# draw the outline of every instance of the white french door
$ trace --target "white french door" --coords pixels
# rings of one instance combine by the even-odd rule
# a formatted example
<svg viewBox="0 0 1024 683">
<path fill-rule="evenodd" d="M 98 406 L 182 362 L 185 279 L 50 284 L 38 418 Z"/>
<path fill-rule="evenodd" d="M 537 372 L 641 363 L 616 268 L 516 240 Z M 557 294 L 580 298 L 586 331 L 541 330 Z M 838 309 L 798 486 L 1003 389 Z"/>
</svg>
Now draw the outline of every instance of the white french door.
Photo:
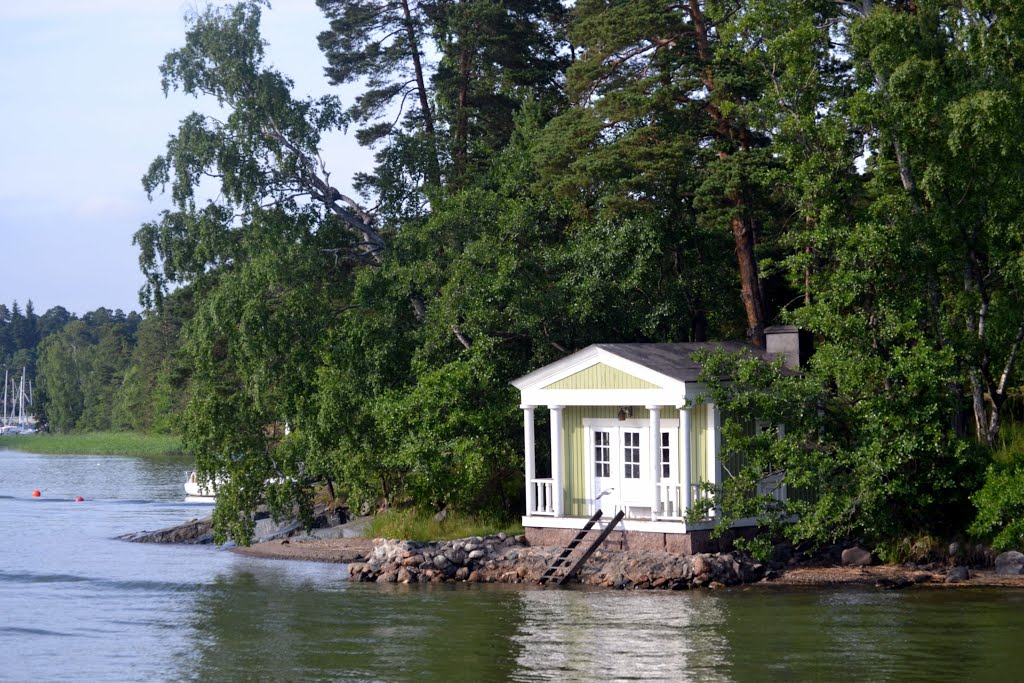
<svg viewBox="0 0 1024 683">
<path fill-rule="evenodd" d="M 599 426 L 589 429 L 589 464 L 592 475 L 592 513 L 601 508 L 608 514 L 626 505 L 642 505 L 650 496 L 650 456 L 647 438 L 648 430 L 640 427 Z"/>
<path fill-rule="evenodd" d="M 590 514 L 601 508 L 607 515 L 623 508 L 633 517 L 649 517 L 653 499 L 650 429 L 645 422 L 635 421 L 626 424 L 616 421 L 594 420 L 585 424 L 588 468 L 591 483 Z M 674 482 L 677 476 L 677 427 L 674 421 L 662 421 L 661 437 L 655 455 L 659 481 Z"/>
</svg>

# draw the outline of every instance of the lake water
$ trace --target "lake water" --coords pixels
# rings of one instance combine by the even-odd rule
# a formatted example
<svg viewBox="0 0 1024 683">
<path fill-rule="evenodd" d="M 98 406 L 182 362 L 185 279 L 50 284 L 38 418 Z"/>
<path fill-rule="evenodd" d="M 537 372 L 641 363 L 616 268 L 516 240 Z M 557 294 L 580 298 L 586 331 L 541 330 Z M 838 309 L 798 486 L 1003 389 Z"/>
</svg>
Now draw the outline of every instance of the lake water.
<svg viewBox="0 0 1024 683">
<path fill-rule="evenodd" d="M 181 502 L 185 464 L 182 460 L 104 456 L 42 456 L 0 451 L 0 681 L 397 681 L 604 680 L 771 681 L 860 680 L 872 681 L 1017 680 L 1024 667 L 1024 592 L 982 589 L 879 591 L 871 589 L 813 590 L 735 589 L 713 592 L 663 592 L 537 589 L 529 586 L 433 585 L 402 586 L 348 583 L 344 565 L 260 560 L 209 547 L 137 545 L 114 540 L 121 533 L 160 528 L 206 514 L 210 507 Z"/>
</svg>

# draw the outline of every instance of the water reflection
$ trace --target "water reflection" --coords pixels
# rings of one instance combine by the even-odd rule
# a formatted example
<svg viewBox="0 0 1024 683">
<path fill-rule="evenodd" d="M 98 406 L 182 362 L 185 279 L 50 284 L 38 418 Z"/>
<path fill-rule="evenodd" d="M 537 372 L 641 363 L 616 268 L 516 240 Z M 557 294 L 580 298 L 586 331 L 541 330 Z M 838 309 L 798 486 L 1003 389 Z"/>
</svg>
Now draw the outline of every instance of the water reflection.
<svg viewBox="0 0 1024 683">
<path fill-rule="evenodd" d="M 894 592 L 862 587 L 833 590 L 787 590 L 757 589 L 730 591 L 725 601 L 727 626 L 722 631 L 728 647 L 735 654 L 727 671 L 730 678 L 737 681 L 859 679 L 877 681 L 992 680 L 1020 669 L 1024 656 L 1015 640 L 1015 629 L 1005 627 L 1024 596 L 1008 591 L 963 588 L 949 589 L 935 588 Z"/>
<path fill-rule="evenodd" d="M 729 680 L 722 670 L 729 656 L 719 630 L 724 621 L 721 602 L 717 595 L 707 593 L 621 592 L 582 590 L 560 591 L 546 590 L 519 593 L 524 618 L 516 638 L 521 653 L 516 662 L 515 680 L 630 680 L 720 681 Z"/>
<path fill-rule="evenodd" d="M 217 578 L 198 595 L 193 624 L 193 670 L 184 678 L 198 680 L 503 680 L 514 667 L 517 648 L 513 638 L 522 620 L 516 589 L 445 585 L 387 586 L 347 583 L 339 565 L 304 564 L 307 569 L 296 574 L 293 563 L 276 570 L 265 561 L 249 560 Z"/>
</svg>

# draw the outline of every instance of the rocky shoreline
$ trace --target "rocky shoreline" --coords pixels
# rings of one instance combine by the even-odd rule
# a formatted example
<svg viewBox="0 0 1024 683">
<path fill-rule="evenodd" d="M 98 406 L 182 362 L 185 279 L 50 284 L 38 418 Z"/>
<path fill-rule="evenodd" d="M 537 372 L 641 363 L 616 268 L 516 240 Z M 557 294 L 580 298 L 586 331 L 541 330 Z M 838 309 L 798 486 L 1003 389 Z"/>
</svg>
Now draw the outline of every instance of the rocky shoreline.
<svg viewBox="0 0 1024 683">
<path fill-rule="evenodd" d="M 685 556 L 659 551 L 599 549 L 587 560 L 570 583 L 609 588 L 683 590 L 757 584 L 783 587 L 857 585 L 889 590 L 915 586 L 1024 588 L 1024 554 L 1013 551 L 996 556 L 992 566 L 971 567 L 941 563 L 896 565 L 875 564 L 867 550 L 847 549 L 840 558 L 783 563 L 760 563 L 740 552 L 704 553 Z M 262 558 L 347 563 L 350 580 L 388 584 L 447 583 L 536 583 L 563 549 L 557 546 L 530 546 L 523 536 L 496 535 L 430 543 L 360 537 L 360 523 L 337 524 L 306 531 L 291 523 L 275 523 L 268 519 L 257 524 L 256 544 L 231 549 L 235 553 Z M 124 541 L 166 543 L 211 543 L 210 520 L 192 520 L 176 527 L 121 536 Z M 552 586 L 564 572 L 562 568 L 551 579 Z M 568 566 L 579 556 L 580 548 L 569 559 Z"/>
<path fill-rule="evenodd" d="M 425 543 L 388 539 L 375 539 L 373 548 L 365 563 L 351 563 L 348 569 L 353 580 L 383 583 L 432 583 L 455 582 L 482 583 L 536 583 L 561 552 L 559 547 L 530 547 L 522 536 L 510 537 L 500 534 L 496 536 L 470 538 L 445 542 Z M 631 552 L 615 550 L 598 550 L 583 566 L 572 582 L 603 587 L 680 590 L 699 587 L 721 587 L 759 581 L 771 575 L 771 568 L 738 553 L 704 553 L 684 557 L 663 552 Z M 558 570 L 551 579 L 552 584 L 565 572 Z"/>
</svg>

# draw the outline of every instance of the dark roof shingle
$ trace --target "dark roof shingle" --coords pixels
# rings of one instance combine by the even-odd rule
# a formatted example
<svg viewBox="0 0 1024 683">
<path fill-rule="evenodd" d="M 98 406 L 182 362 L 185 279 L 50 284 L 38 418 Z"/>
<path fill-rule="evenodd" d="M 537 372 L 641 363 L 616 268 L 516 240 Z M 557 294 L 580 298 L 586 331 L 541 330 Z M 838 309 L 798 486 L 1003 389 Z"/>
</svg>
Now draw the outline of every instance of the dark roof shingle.
<svg viewBox="0 0 1024 683">
<path fill-rule="evenodd" d="M 745 350 L 753 355 L 764 358 L 765 354 L 756 350 L 745 342 L 719 342 L 679 343 L 623 343 L 597 344 L 593 346 L 630 361 L 636 363 L 679 381 L 688 382 L 697 381 L 702 368 L 691 356 L 698 351 L 707 351 L 722 350 L 733 353 Z"/>
</svg>

